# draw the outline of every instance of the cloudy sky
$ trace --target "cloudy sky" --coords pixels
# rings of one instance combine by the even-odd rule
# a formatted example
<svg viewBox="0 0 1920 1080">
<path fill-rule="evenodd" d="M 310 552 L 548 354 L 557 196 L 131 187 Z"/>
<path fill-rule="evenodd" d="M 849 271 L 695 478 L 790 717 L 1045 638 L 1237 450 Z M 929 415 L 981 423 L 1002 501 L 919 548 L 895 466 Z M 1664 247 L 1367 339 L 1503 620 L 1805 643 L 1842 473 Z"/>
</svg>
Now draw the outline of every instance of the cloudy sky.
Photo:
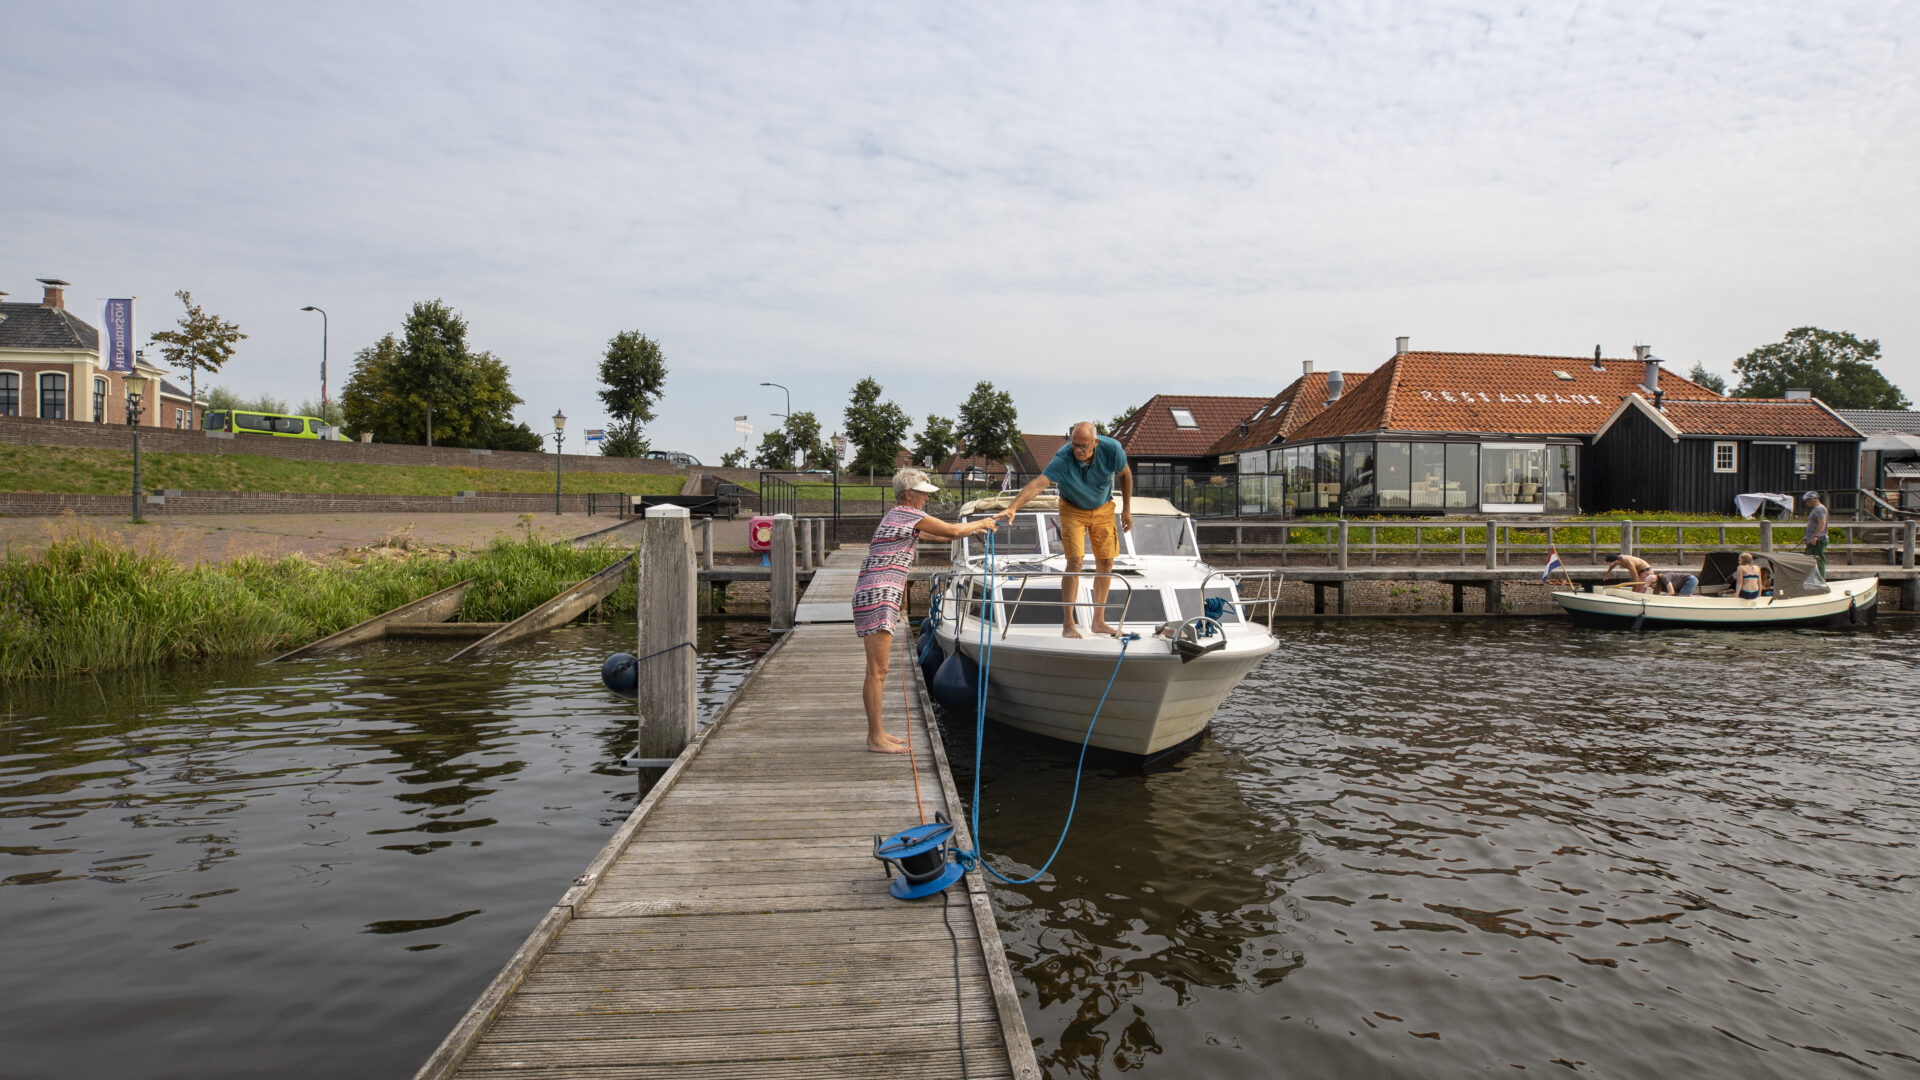
<svg viewBox="0 0 1920 1080">
<path fill-rule="evenodd" d="M 653 441 L 716 461 L 743 412 L 763 431 L 784 406 L 776 381 L 833 430 L 854 381 L 871 374 L 915 417 L 951 412 L 978 379 L 1012 391 L 1026 431 L 1113 415 L 1157 392 L 1269 395 L 1311 362 L 1371 370 L 1408 334 L 1416 348 L 1616 356 L 1646 342 L 1674 368 L 1730 371 L 1733 359 L 1806 323 L 1880 339 L 1889 378 L 1920 399 L 1920 48 L 1920 4 L 1909 2 L 1153 4 L 55 4 L 0 0 L 0 288 L 28 300 L 41 276 L 71 280 L 70 304 L 98 321 L 98 299 L 135 294 L 147 333 L 174 321 L 180 287 L 251 335 L 216 383 L 297 401 L 318 395 L 319 305 L 331 314 L 330 380 L 337 396 L 357 350 L 399 327 L 413 302 L 440 297 L 469 319 L 471 343 L 507 360 L 535 430 L 564 407 L 571 435 L 602 422 L 594 372 L 608 337 L 631 328 L 660 340 L 671 370 Z"/>
</svg>

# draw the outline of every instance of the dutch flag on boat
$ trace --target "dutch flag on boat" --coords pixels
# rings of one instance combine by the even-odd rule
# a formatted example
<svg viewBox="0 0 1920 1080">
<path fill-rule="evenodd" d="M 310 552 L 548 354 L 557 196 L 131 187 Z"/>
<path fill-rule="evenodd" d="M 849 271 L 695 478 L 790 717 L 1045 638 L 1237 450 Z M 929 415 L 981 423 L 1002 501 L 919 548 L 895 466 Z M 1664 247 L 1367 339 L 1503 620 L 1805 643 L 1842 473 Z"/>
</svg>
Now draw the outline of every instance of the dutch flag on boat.
<svg viewBox="0 0 1920 1080">
<path fill-rule="evenodd" d="M 1556 548 L 1550 546 L 1547 564 L 1543 572 L 1541 580 L 1544 583 L 1550 580 L 1551 576 L 1557 571 L 1564 573 L 1563 567 Z"/>
</svg>

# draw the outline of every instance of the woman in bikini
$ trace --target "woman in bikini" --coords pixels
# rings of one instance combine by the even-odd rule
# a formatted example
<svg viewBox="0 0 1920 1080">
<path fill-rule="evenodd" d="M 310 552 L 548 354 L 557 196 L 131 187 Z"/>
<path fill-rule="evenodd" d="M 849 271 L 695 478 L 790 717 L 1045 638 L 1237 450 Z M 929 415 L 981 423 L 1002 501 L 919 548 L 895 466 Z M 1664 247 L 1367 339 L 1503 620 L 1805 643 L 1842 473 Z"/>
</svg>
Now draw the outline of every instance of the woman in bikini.
<svg viewBox="0 0 1920 1080">
<path fill-rule="evenodd" d="M 1751 600 L 1759 598 L 1761 594 L 1762 576 L 1760 570 L 1755 564 L 1752 554 L 1744 552 L 1739 556 L 1739 563 L 1733 582 L 1739 598 Z"/>
</svg>

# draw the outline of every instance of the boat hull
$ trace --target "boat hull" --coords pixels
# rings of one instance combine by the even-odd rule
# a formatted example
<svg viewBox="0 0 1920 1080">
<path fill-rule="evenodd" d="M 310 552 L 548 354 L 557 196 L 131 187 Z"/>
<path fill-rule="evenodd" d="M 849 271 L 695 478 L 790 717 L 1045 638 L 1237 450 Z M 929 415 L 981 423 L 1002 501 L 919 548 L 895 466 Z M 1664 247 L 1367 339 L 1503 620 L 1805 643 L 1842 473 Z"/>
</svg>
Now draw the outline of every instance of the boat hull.
<svg viewBox="0 0 1920 1080">
<path fill-rule="evenodd" d="M 1737 598 L 1646 596 L 1623 589 L 1610 589 L 1589 593 L 1554 592 L 1553 597 L 1580 628 L 1655 629 L 1679 628 L 1752 629 L 1844 628 L 1871 623 L 1877 614 L 1878 579 L 1857 579 L 1831 583 L 1829 595 L 1779 600 L 1741 600 Z"/>
<path fill-rule="evenodd" d="M 1034 646 L 1015 634 L 993 640 L 989 668 L 986 709 L 988 718 L 1014 728 L 1077 745 L 1082 743 L 1120 753 L 1154 758 L 1203 734 L 1223 698 L 1277 646 L 1263 631 L 1258 638 L 1242 638 L 1242 645 L 1207 654 L 1183 664 L 1164 639 L 1145 639 L 1130 643 L 1124 660 L 1120 658 L 1120 643 L 1113 639 L 1086 639 L 1067 649 L 1052 643 Z M 936 635 L 944 654 L 955 650 L 977 665 L 982 651 L 978 639 L 954 638 L 951 632 Z"/>
</svg>

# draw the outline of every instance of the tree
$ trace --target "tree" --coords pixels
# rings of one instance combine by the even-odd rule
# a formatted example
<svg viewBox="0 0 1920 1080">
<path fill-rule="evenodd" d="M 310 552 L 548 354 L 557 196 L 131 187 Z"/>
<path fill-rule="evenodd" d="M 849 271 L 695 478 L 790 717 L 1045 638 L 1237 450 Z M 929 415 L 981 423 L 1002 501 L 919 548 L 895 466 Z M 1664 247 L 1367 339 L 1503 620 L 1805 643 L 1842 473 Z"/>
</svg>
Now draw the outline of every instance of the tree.
<svg viewBox="0 0 1920 1080">
<path fill-rule="evenodd" d="M 1721 394 L 1726 394 L 1726 384 L 1724 378 L 1705 369 L 1702 363 L 1696 362 L 1688 374 L 1687 378 L 1696 384 Z"/>
<path fill-rule="evenodd" d="M 1757 348 L 1733 363 L 1734 371 L 1742 378 L 1735 395 L 1743 397 L 1783 397 L 1787 389 L 1804 388 L 1832 408 L 1901 410 L 1910 407 L 1910 401 L 1875 366 L 1881 357 L 1878 339 L 1862 340 L 1847 332 L 1832 332 L 1809 326 L 1790 330 L 1782 342 Z"/>
<path fill-rule="evenodd" d="M 912 461 L 925 468 L 937 468 L 953 454 L 958 444 L 951 420 L 936 414 L 929 414 L 911 452 Z"/>
<path fill-rule="evenodd" d="M 801 458 L 798 468 L 805 469 L 829 468 L 833 460 L 833 450 L 820 440 L 821 424 L 812 412 L 803 410 L 787 416 L 784 426 L 785 440 L 791 455 Z"/>
<path fill-rule="evenodd" d="M 642 424 L 636 420 L 617 420 L 608 424 L 599 450 L 603 456 L 633 458 L 643 457 L 650 448 L 650 442 L 642 433 Z"/>
<path fill-rule="evenodd" d="M 753 458 L 753 466 L 760 469 L 782 471 L 793 469 L 793 450 L 788 441 L 784 429 L 776 429 L 764 433 L 759 447 Z"/>
<path fill-rule="evenodd" d="M 725 452 L 721 458 L 720 465 L 727 468 L 739 468 L 746 465 L 749 451 L 744 447 L 735 447 Z"/>
<path fill-rule="evenodd" d="M 1124 424 L 1136 412 L 1137 408 L 1123 410 L 1107 421 L 1095 423 L 1096 434 L 1110 436 Z"/>
<path fill-rule="evenodd" d="M 373 433 L 385 441 L 535 451 L 544 448 L 543 439 L 526 425 L 512 421 L 512 410 L 523 401 L 511 388 L 507 366 L 488 352 L 471 352 L 466 343 L 466 322 L 439 300 L 414 304 L 401 339 L 390 333 L 356 354 L 354 367 L 339 401 L 352 434 Z"/>
<path fill-rule="evenodd" d="M 655 417 L 652 406 L 661 394 L 667 371 L 658 343 L 635 331 L 622 331 L 609 340 L 599 370 L 602 387 L 599 398 L 613 419 L 601 449 L 603 456 L 640 457 L 649 449 L 648 441 L 642 434 L 643 427 Z"/>
<path fill-rule="evenodd" d="M 330 401 L 323 405 L 317 404 L 310 398 L 301 402 L 296 411 L 296 415 L 316 417 L 333 426 L 344 426 L 344 414 L 338 402 Z"/>
<path fill-rule="evenodd" d="M 259 412 L 288 415 L 290 411 L 286 402 L 268 393 L 263 393 L 253 399 L 243 398 L 237 393 L 225 387 L 216 387 L 211 389 L 205 403 L 208 411 L 238 411 Z M 303 412 L 298 415 L 318 415 Z"/>
<path fill-rule="evenodd" d="M 995 390 L 991 382 L 981 380 L 968 398 L 959 408 L 956 432 L 960 453 L 995 462 L 1003 462 L 1012 458 L 1020 445 L 1016 410 L 1009 392 Z"/>
<path fill-rule="evenodd" d="M 208 313 L 192 301 L 190 292 L 183 289 L 174 294 L 187 309 L 178 323 L 179 329 L 161 331 L 151 335 L 150 341 L 160 344 L 163 360 L 173 368 L 186 370 L 189 376 L 190 399 L 197 400 L 197 374 L 199 370 L 218 371 L 232 356 L 238 341 L 248 337 L 235 324 Z"/>
<path fill-rule="evenodd" d="M 868 376 L 854 386 L 844 416 L 846 436 L 858 446 L 858 454 L 849 467 L 851 472 L 892 473 L 902 450 L 911 421 L 906 413 L 896 403 L 879 401 L 883 387 Z"/>
</svg>

